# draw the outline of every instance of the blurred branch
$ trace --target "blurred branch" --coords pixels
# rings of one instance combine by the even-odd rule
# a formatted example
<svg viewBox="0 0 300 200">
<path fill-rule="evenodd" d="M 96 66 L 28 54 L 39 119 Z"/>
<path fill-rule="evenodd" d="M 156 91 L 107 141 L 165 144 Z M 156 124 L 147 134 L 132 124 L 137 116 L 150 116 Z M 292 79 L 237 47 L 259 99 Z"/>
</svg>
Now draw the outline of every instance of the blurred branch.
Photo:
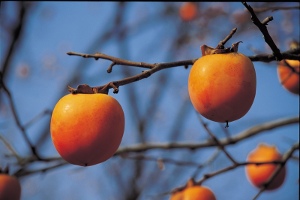
<svg viewBox="0 0 300 200">
<path fill-rule="evenodd" d="M 147 156 L 142 154 L 140 155 L 127 155 L 123 154 L 125 155 L 121 155 L 122 158 L 138 160 L 153 161 L 157 162 L 160 169 L 162 170 L 164 163 L 173 164 L 175 165 L 188 166 L 200 167 L 200 168 L 204 166 L 203 164 L 195 163 L 197 162 L 185 161 L 177 160 L 169 158 L 158 158 L 154 156 Z"/>
<path fill-rule="evenodd" d="M 216 149 L 216 150 L 208 160 L 202 164 L 203 165 L 205 166 L 210 164 L 214 161 L 215 161 L 217 157 L 220 153 L 221 151 L 218 149 Z M 191 177 L 194 178 L 196 178 L 196 176 L 200 171 L 202 168 L 200 165 L 200 168 L 199 166 Z"/>
<path fill-rule="evenodd" d="M 282 168 L 291 157 L 294 152 L 294 151 L 299 150 L 299 143 L 297 143 L 293 145 L 292 148 L 287 151 L 283 156 L 282 160 L 280 161 L 259 162 L 245 162 L 237 163 L 219 170 L 212 173 L 206 174 L 203 177 L 203 178 L 198 181 L 197 180 L 197 184 L 201 185 L 204 181 L 208 180 L 208 179 L 220 174 L 230 171 L 238 167 L 244 166 L 252 164 L 260 165 L 265 164 L 277 164 L 278 166 L 276 170 L 273 174 L 265 184 L 263 189 L 261 189 L 259 193 L 256 197 L 258 197 L 259 194 L 265 190 L 265 189 L 278 174 Z"/>
<path fill-rule="evenodd" d="M 136 153 L 154 149 L 182 149 L 182 148 L 194 150 L 197 149 L 209 147 L 215 147 L 219 145 L 213 141 L 207 141 L 207 142 L 191 144 L 193 143 L 175 143 L 157 144 L 159 143 L 152 144 L 150 143 L 131 146 L 120 148 L 117 151 L 113 156 L 123 156 L 128 157 L 127 153 Z M 246 139 L 247 138 L 254 136 L 264 131 L 270 130 L 276 128 L 297 123 L 299 123 L 299 117 L 294 117 L 292 118 L 282 119 L 269 122 L 255 126 L 240 133 L 230 139 L 231 140 L 225 139 L 219 140 L 220 144 L 224 146 L 231 145 Z M 28 161 L 24 164 L 33 164 L 37 161 L 48 162 L 58 162 L 57 167 L 69 164 L 60 157 L 54 158 L 50 158 L 38 160 L 34 156 L 29 159 L 25 159 Z M 48 168 L 53 169 L 56 167 L 51 165 L 51 167 L 47 167 L 40 169 L 31 171 L 26 170 L 26 167 L 24 167 L 14 174 L 18 177 L 40 172 L 44 172 L 48 170 Z M 226 171 L 231 169 L 236 168 L 231 166 L 229 169 L 222 169 Z M 244 163 L 238 165 L 246 165 Z M 218 172 L 221 173 L 223 172 Z"/>
<path fill-rule="evenodd" d="M 220 144 L 224 146 L 229 145 L 235 144 L 241 141 L 254 136 L 262 132 L 273 129 L 288 125 L 299 123 L 299 116 L 296 117 L 281 119 L 261 124 L 252 127 L 244 131 L 239 133 L 228 140 L 227 138 L 219 140 Z M 183 143 L 155 143 L 139 144 L 134 146 L 122 147 L 118 149 L 115 155 L 120 155 L 124 153 L 135 152 L 141 152 L 154 149 L 180 149 L 182 148 L 189 149 L 193 150 L 208 147 L 212 147 L 219 146 L 213 141 L 206 141 L 208 142 L 196 143 L 189 143 L 191 142 Z"/>
<path fill-rule="evenodd" d="M 44 116 L 49 115 L 51 115 L 52 112 L 53 111 L 48 109 L 43 111 L 42 112 L 29 121 L 25 124 L 24 123 L 24 128 L 27 128 Z"/>
<path fill-rule="evenodd" d="M 0 78 L 0 79 L 4 79 L 6 72 L 10 65 L 12 58 L 15 54 L 15 52 L 22 38 L 23 31 L 26 26 L 27 19 L 27 15 L 29 12 L 29 11 L 31 4 L 28 4 L 28 2 L 20 1 L 21 2 L 16 2 L 19 7 L 19 12 L 17 12 L 18 18 L 17 22 L 13 28 L 12 29 L 11 33 L 9 33 L 12 37 L 11 43 L 7 46 L 9 46 L 9 48 L 5 56 L 2 56 L 5 58 L 3 63 L 2 64 L 2 72 Z"/>
<path fill-rule="evenodd" d="M 256 199 L 265 189 L 278 174 L 282 168 L 286 163 L 292 156 L 294 152 L 294 151 L 299 150 L 299 143 L 296 143 L 284 154 L 282 159 L 281 161 L 277 161 L 257 162 L 242 162 L 236 163 L 232 165 L 221 169 L 214 172 L 205 174 L 198 182 L 197 180 L 195 184 L 200 185 L 205 181 L 211 178 L 224 173 L 240 167 L 252 164 L 258 165 L 269 164 L 274 164 L 278 165 L 277 169 L 265 184 L 265 187 L 261 189 L 254 199 Z M 174 191 L 181 190 L 184 186 L 183 187 L 179 187 L 174 189 L 170 192 L 166 192 L 165 194 L 168 194 L 173 192 Z"/>
<path fill-rule="evenodd" d="M 274 11 L 285 10 L 300 9 L 300 6 L 286 6 L 288 7 L 280 6 L 272 6 L 274 7 L 269 7 L 257 8 L 253 8 L 253 10 L 255 13 L 259 13 L 268 11 L 272 11 L 272 12 Z"/>
<path fill-rule="evenodd" d="M 51 170 L 58 169 L 56 168 L 61 167 L 67 165 L 68 163 L 63 160 L 62 159 L 59 163 L 49 167 L 49 166 L 43 168 L 32 170 L 27 170 L 23 168 L 22 168 L 13 175 L 17 177 L 18 177 L 18 178 L 29 175 L 39 173 L 43 173 L 47 172 Z"/>
<path fill-rule="evenodd" d="M 33 155 L 34 155 L 39 159 L 40 159 L 35 148 L 29 139 L 27 135 L 25 127 L 22 125 L 16 110 L 16 106 L 15 105 L 11 94 L 9 90 L 6 86 L 3 81 L 3 79 L 0 79 L 0 84 L 2 87 L 2 88 L 7 95 L 9 99 L 13 115 L 15 119 L 17 125 L 21 132 L 23 137 L 24 137 L 26 143 L 27 143 L 31 150 Z"/>
<path fill-rule="evenodd" d="M 210 130 L 205 122 L 203 121 L 201 116 L 199 114 L 198 116 L 200 117 L 198 117 L 200 121 L 207 133 L 211 136 L 213 140 L 217 145 L 222 152 L 224 152 L 228 159 L 235 164 L 237 163 L 234 159 L 227 151 L 224 146 L 217 138 Z M 227 124 L 226 128 L 228 126 Z M 227 123 L 228 125 L 228 122 Z"/>
<path fill-rule="evenodd" d="M 280 51 L 277 47 L 273 40 L 269 34 L 268 30 L 265 24 L 260 22 L 260 21 L 257 17 L 251 6 L 246 3 L 247 2 L 242 2 L 245 7 L 247 8 L 251 15 L 251 19 L 253 23 L 257 26 L 262 33 L 266 43 L 269 45 L 272 50 L 276 60 L 278 61 L 282 60 L 282 55 Z M 270 19 L 271 18 L 268 18 L 268 22 Z"/>
<path fill-rule="evenodd" d="M 10 143 L 5 140 L 5 138 L 0 135 L 0 139 L 4 144 L 7 148 L 7 149 L 11 151 L 14 157 L 16 157 L 19 161 L 20 158 L 17 153 L 11 145 Z"/>
</svg>

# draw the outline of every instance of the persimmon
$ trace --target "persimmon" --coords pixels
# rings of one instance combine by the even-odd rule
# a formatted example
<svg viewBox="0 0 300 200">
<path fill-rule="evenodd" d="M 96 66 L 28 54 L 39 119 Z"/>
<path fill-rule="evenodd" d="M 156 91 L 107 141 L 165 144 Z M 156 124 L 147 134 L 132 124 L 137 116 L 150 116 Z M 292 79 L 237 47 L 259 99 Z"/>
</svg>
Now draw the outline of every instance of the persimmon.
<svg viewBox="0 0 300 200">
<path fill-rule="evenodd" d="M 0 200 L 20 200 L 21 194 L 21 186 L 19 180 L 15 177 L 8 174 L 2 173 L 0 173 Z"/>
<path fill-rule="evenodd" d="M 264 184 L 267 182 L 274 172 L 279 165 L 271 163 L 272 164 L 260 164 L 258 165 L 254 164 L 250 164 L 246 165 L 245 169 L 247 178 L 249 182 L 253 185 L 258 188 L 264 187 Z M 248 162 L 264 162 L 281 161 L 282 157 L 282 156 L 275 146 L 268 145 L 263 143 L 261 143 L 253 150 L 248 154 L 247 159 Z M 283 166 L 283 167 L 279 173 L 273 180 L 266 188 L 266 190 L 273 190 L 279 188 L 283 183 L 285 179 L 286 175 L 286 166 Z"/>
<path fill-rule="evenodd" d="M 123 136 L 125 125 L 125 119 L 123 109 L 117 100 L 106 94 L 96 93 L 98 94 L 69 94 L 62 97 L 57 103 L 54 108 L 51 119 L 50 128 L 52 141 L 60 156 L 68 162 L 75 165 L 86 166 L 94 165 L 105 161 L 113 156 L 120 144 Z"/>
<path fill-rule="evenodd" d="M 198 13 L 198 11 L 197 4 L 192 2 L 185 2 L 180 6 L 179 11 L 179 15 L 183 21 L 190 21 L 195 19 Z"/>
<path fill-rule="evenodd" d="M 249 58 L 243 54 L 236 51 L 238 50 L 228 52 L 222 49 L 213 49 L 205 45 L 201 46 L 202 52 L 202 57 L 201 57 L 195 61 L 190 71 L 188 79 L 188 90 L 191 102 L 195 109 L 197 111 L 206 118 L 216 122 L 230 122 L 241 118 L 247 113 L 253 104 L 256 93 L 256 73 L 253 64 Z"/>
<path fill-rule="evenodd" d="M 210 188 L 200 185 L 195 184 L 195 181 L 192 179 L 191 178 L 183 188 L 179 188 L 172 192 L 170 199 L 171 200 L 216 200 L 216 198 L 214 194 Z"/>
<path fill-rule="evenodd" d="M 279 80 L 283 87 L 288 91 L 294 94 L 298 94 L 299 96 L 299 84 L 300 78 L 299 80 L 300 66 L 300 61 L 298 60 L 284 60 L 280 61 L 277 68 L 277 72 Z"/>
<path fill-rule="evenodd" d="M 282 60 L 279 62 L 278 63 L 277 72 L 278 78 L 283 87 L 284 88 L 288 91 L 294 94 L 298 94 L 299 96 L 299 81 L 300 71 L 300 61 L 298 60 L 292 60 L 286 59 L 288 60 Z M 298 41 L 292 40 L 289 45 L 290 49 L 291 51 L 300 47 L 300 45 Z"/>
</svg>

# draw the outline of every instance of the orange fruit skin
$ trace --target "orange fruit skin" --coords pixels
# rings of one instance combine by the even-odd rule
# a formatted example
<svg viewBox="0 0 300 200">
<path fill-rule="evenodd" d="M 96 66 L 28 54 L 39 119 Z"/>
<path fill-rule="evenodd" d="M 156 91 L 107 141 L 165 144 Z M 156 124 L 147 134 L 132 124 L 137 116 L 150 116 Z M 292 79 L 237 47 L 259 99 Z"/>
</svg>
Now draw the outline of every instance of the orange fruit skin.
<svg viewBox="0 0 300 200">
<path fill-rule="evenodd" d="M 52 141 L 56 149 L 63 159 L 70 163 L 75 165 L 86 166 L 94 165 L 105 161 L 114 155 L 120 144 L 123 136 L 125 125 L 125 119 L 123 109 L 117 100 L 110 96 L 105 94 L 68 94 L 60 99 L 55 106 L 51 118 L 50 129 Z"/>
<path fill-rule="evenodd" d="M 259 188 L 263 187 L 264 183 L 269 179 L 276 169 L 278 165 L 272 164 L 264 164 L 260 165 L 250 164 L 245 167 L 247 178 L 250 182 L 253 185 L 258 188 Z M 264 144 L 259 144 L 256 149 L 249 153 L 247 160 L 249 162 L 262 162 L 275 161 L 279 161 L 282 159 L 282 155 L 278 152 L 275 146 L 271 146 Z M 279 173 L 273 180 L 271 184 L 265 189 L 267 190 L 273 190 L 279 188 L 283 183 L 285 179 L 286 173 L 286 166 L 284 166 Z"/>
<path fill-rule="evenodd" d="M 297 73 L 293 73 L 293 71 L 283 62 L 285 61 L 280 61 L 278 66 L 277 69 L 278 79 L 279 77 L 280 82 L 285 89 L 290 92 L 294 94 L 298 94 L 299 96 L 299 79 L 300 65 L 300 61 L 296 60 L 286 60 L 286 61 L 291 67 L 295 68 L 296 72 L 299 72 Z"/>
<path fill-rule="evenodd" d="M 172 193 L 170 199 L 171 200 L 184 200 L 183 191 L 177 191 L 179 192 Z"/>
<path fill-rule="evenodd" d="M 202 186 L 192 186 L 194 187 L 190 187 L 185 190 L 184 191 L 184 199 L 182 200 L 216 200 L 216 199 L 213 193 L 209 188 Z"/>
<path fill-rule="evenodd" d="M 7 174 L 0 174 L 0 200 L 20 200 L 21 194 L 21 186 L 17 178 L 13 176 L 11 176 Z"/>
<path fill-rule="evenodd" d="M 216 200 L 216 198 L 212 191 L 209 188 L 202 186 L 195 185 L 195 186 L 188 187 L 181 191 L 179 191 L 175 193 L 173 193 L 170 199 L 171 200 Z"/>
<path fill-rule="evenodd" d="M 191 68 L 188 80 L 188 90 L 191 101 L 196 111 L 206 118 L 216 122 L 228 122 L 236 120 L 244 116 L 249 110 L 253 104 L 256 93 L 256 73 L 253 64 L 249 58 L 240 53 L 231 52 L 233 53 L 207 55 L 203 56 L 196 61 Z"/>
<path fill-rule="evenodd" d="M 191 2 L 184 2 L 181 6 L 179 10 L 179 15 L 183 21 L 190 21 L 196 18 L 198 11 L 197 5 L 195 3 Z"/>
</svg>

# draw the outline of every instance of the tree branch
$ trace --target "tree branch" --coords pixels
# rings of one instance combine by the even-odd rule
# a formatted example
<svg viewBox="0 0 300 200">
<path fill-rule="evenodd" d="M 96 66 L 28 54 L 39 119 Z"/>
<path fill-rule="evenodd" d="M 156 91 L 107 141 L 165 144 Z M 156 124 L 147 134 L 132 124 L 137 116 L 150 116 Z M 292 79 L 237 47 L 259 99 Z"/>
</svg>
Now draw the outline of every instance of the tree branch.
<svg viewBox="0 0 300 200">
<path fill-rule="evenodd" d="M 147 68 L 148 69 L 139 74 L 116 81 L 113 81 L 101 86 L 93 87 L 86 85 L 84 86 L 88 88 L 89 93 L 108 93 L 109 89 L 113 88 L 113 93 L 118 93 L 119 89 L 118 90 L 119 86 L 125 85 L 131 83 L 147 78 L 153 74 L 161 70 L 170 68 L 183 66 L 184 67 L 191 65 L 195 62 L 198 58 L 187 60 L 171 62 L 163 63 L 154 63 L 154 64 L 142 62 L 136 62 L 123 59 L 107 55 L 102 53 L 88 54 L 79 53 L 73 52 L 69 52 L 66 54 L 76 56 L 80 56 L 84 58 L 93 58 L 96 60 L 101 59 L 110 60 L 112 63 L 107 70 L 110 73 L 112 70 L 112 66 L 119 65 Z M 261 55 L 249 56 L 251 61 L 257 61 L 270 62 L 276 60 L 276 56 L 273 54 L 259 54 Z M 300 49 L 299 48 L 287 51 L 281 54 L 283 59 L 300 60 L 300 54 L 299 56 Z M 86 90 L 83 91 L 77 88 L 77 89 L 70 87 L 70 92 L 75 93 L 86 93 Z M 219 45 L 222 45 L 221 41 Z M 234 30 L 231 31 L 234 33 Z M 84 85 L 79 85 L 82 86 Z"/>
<path fill-rule="evenodd" d="M 294 151 L 299 149 L 299 143 L 297 143 L 283 155 L 283 157 L 282 161 L 278 161 L 262 162 L 245 162 L 237 163 L 227 167 L 221 169 L 212 173 L 206 174 L 203 177 L 203 178 L 198 181 L 197 180 L 197 184 L 201 185 L 204 181 L 208 180 L 208 179 L 220 174 L 230 171 L 238 167 L 244 166 L 252 164 L 260 165 L 265 164 L 275 164 L 279 165 L 277 169 L 275 170 L 273 174 L 265 184 L 265 185 L 256 196 L 254 199 L 260 195 L 258 194 L 261 194 L 271 182 L 278 174 L 282 168 L 291 157 L 294 152 Z"/>
<path fill-rule="evenodd" d="M 114 155 L 115 156 L 124 156 L 126 157 L 128 153 L 133 153 L 144 152 L 150 150 L 159 149 L 163 150 L 178 149 L 189 149 L 193 150 L 198 149 L 210 147 L 216 147 L 219 145 L 215 142 L 210 140 L 206 142 L 200 143 L 164 143 L 158 144 L 160 143 L 154 143 L 140 144 L 132 146 L 124 147 L 120 147 Z M 229 139 L 226 138 L 219 140 L 219 143 L 224 146 L 231 145 L 235 144 L 246 139 L 254 136 L 262 132 L 273 129 L 288 125 L 293 125 L 291 124 L 299 123 L 299 117 L 293 117 L 291 118 L 287 118 L 273 121 L 254 126 L 246 130 L 239 133 L 235 136 Z M 51 158 L 40 160 L 34 157 L 30 158 L 32 159 L 27 159 L 27 163 L 33 163 L 36 161 L 52 162 L 56 162 L 60 161 L 58 167 L 69 164 L 60 157 L 55 158 Z M 19 177 L 35 173 L 47 171 L 47 167 L 40 169 L 31 171 L 27 171 L 25 165 L 22 169 L 16 172 L 15 176 Z M 52 165 L 50 168 L 51 169 L 55 168 Z"/>
<path fill-rule="evenodd" d="M 251 15 L 251 19 L 253 23 L 257 26 L 262 33 L 266 43 L 269 45 L 272 50 L 276 60 L 278 61 L 282 60 L 282 55 L 280 51 L 277 47 L 273 40 L 269 34 L 268 30 L 265 24 L 261 23 L 259 19 L 257 17 L 251 6 L 246 3 L 247 2 L 242 2 L 245 7 L 247 8 Z"/>
</svg>

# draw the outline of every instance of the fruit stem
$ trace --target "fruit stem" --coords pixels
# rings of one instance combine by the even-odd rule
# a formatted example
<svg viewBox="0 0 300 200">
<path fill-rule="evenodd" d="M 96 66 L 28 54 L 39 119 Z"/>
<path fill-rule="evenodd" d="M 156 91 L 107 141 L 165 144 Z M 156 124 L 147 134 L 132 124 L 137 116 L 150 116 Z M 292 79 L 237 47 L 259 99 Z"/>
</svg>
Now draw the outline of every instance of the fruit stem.
<svg viewBox="0 0 300 200">
<path fill-rule="evenodd" d="M 224 46 L 227 41 L 232 37 L 237 30 L 237 28 L 233 28 L 235 29 L 232 29 L 228 36 L 225 37 L 225 39 L 220 41 L 216 48 L 217 49 L 224 49 L 225 47 Z"/>
</svg>

